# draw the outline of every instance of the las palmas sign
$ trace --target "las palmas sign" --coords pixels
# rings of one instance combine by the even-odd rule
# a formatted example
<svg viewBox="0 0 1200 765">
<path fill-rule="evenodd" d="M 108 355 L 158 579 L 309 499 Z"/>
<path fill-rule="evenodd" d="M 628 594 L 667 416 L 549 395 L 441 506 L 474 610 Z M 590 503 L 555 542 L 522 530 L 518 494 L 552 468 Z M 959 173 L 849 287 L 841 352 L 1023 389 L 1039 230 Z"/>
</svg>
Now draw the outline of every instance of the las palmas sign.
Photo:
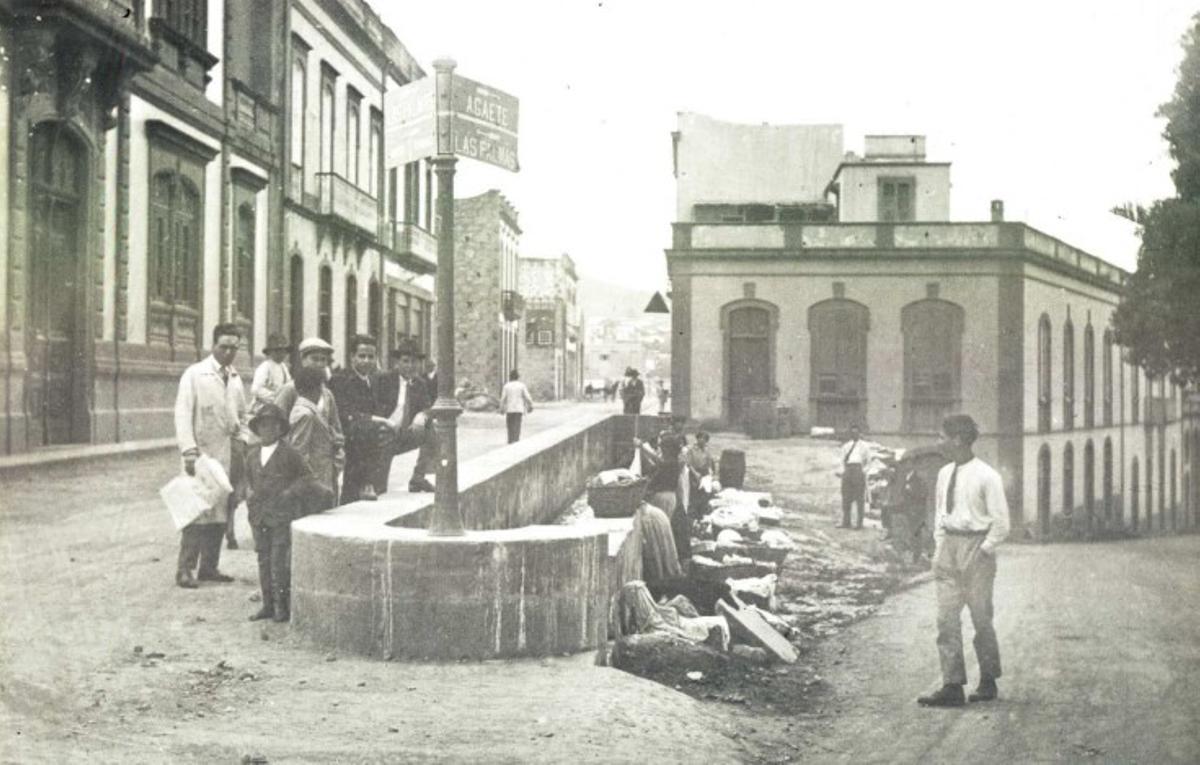
<svg viewBox="0 0 1200 765">
<path fill-rule="evenodd" d="M 385 103 L 387 132 L 385 138 L 387 165 L 395 167 L 440 153 L 472 158 L 515 172 L 519 170 L 517 150 L 518 116 L 518 101 L 515 96 L 452 73 L 447 77 L 426 77 L 387 93 Z M 436 84 L 440 81 L 447 84 L 440 90 Z"/>
</svg>

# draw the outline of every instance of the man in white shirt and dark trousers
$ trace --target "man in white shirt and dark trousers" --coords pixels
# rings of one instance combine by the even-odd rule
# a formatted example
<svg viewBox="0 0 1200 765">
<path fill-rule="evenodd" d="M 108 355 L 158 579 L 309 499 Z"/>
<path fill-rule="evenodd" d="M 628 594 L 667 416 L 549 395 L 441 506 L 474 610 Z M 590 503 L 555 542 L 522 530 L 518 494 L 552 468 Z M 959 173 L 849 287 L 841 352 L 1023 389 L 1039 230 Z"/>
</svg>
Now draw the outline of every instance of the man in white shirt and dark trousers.
<svg viewBox="0 0 1200 765">
<path fill-rule="evenodd" d="M 1001 675 L 999 650 L 993 623 L 993 589 L 996 570 L 996 547 L 1006 539 L 1010 530 L 1009 511 L 1001 478 L 996 470 L 973 455 L 972 447 L 978 435 L 977 425 L 971 417 L 962 414 L 948 416 L 943 422 L 943 453 L 953 461 L 940 470 L 936 484 L 935 553 L 933 566 L 937 599 L 938 648 L 943 679 L 942 689 L 916 700 L 923 706 L 948 707 L 963 706 L 966 675 L 962 643 L 961 612 L 964 605 L 969 609 L 975 630 L 974 646 L 980 670 L 979 686 L 968 698 L 973 702 L 991 701 L 997 697 L 996 681 Z"/>
<path fill-rule="evenodd" d="M 519 380 L 518 370 L 513 369 L 510 373 L 508 382 L 502 388 L 499 405 L 499 410 L 506 418 L 508 444 L 516 443 L 520 437 L 523 415 L 533 411 L 533 403 L 529 392 L 524 383 Z"/>
<path fill-rule="evenodd" d="M 865 490 L 866 490 L 865 469 L 870 457 L 869 446 L 862 440 L 859 426 L 851 426 L 850 431 L 851 439 L 841 446 L 842 471 L 841 486 L 842 508 L 842 528 L 851 528 L 851 506 L 857 504 L 857 523 L 855 528 L 861 529 L 863 524 Z"/>
</svg>

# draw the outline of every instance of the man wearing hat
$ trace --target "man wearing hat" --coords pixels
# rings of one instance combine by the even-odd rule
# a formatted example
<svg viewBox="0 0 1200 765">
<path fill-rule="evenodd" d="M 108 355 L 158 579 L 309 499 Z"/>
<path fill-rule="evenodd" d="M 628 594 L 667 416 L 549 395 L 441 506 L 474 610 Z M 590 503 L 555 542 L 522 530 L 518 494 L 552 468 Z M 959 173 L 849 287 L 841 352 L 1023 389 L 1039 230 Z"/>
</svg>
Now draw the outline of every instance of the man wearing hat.
<svg viewBox="0 0 1200 765">
<path fill-rule="evenodd" d="M 433 492 L 434 487 L 425 476 L 433 471 L 436 449 L 432 419 L 429 410 L 434 402 L 436 391 L 430 388 L 418 367 L 420 352 L 415 343 L 406 337 L 392 353 L 395 363 L 393 370 L 379 374 L 378 399 L 380 409 L 376 412 L 386 418 L 394 435 L 387 456 L 381 461 L 374 483 L 377 492 L 386 491 L 392 457 L 419 448 L 417 460 L 408 485 L 409 492 Z"/>
<path fill-rule="evenodd" d="M 336 400 L 327 385 L 323 385 L 318 408 L 332 430 L 335 450 L 335 465 L 339 471 L 344 463 L 344 448 L 345 440 L 340 421 Z M 327 378 L 333 354 L 333 347 L 320 337 L 310 337 L 302 341 L 298 348 L 301 367 L 319 368 Z M 274 403 L 289 417 L 298 397 L 294 380 L 284 385 L 276 396 Z"/>
<path fill-rule="evenodd" d="M 261 442 L 248 450 L 245 467 L 248 480 L 247 503 L 249 518 L 255 541 L 263 606 L 249 619 L 258 620 L 270 618 L 281 622 L 290 619 L 290 554 L 291 540 L 290 525 L 293 520 L 306 514 L 328 498 L 328 490 L 318 484 L 305 459 L 283 437 L 289 431 L 289 421 L 281 409 L 272 403 L 264 403 L 248 425 Z"/>
<path fill-rule="evenodd" d="M 174 412 L 175 432 L 185 472 L 194 476 L 196 460 L 203 454 L 220 463 L 227 476 L 233 476 L 233 441 L 238 440 L 244 443 L 249 437 L 244 428 L 247 408 L 243 384 L 233 364 L 241 342 L 240 328 L 233 324 L 218 324 L 212 331 L 212 350 L 209 356 L 187 368 L 180 379 Z M 235 507 L 236 495 L 231 495 L 225 504 L 205 510 L 195 521 L 182 528 L 181 545 L 175 582 L 182 588 L 195 589 L 198 581 L 231 582 L 232 578 L 218 571 L 222 538 L 230 512 Z M 193 576 L 193 569 L 199 562 L 198 576 Z"/>
<path fill-rule="evenodd" d="M 265 403 L 273 403 L 280 390 L 291 381 L 291 375 L 284 361 L 294 348 L 282 334 L 272 333 L 262 352 L 266 357 L 256 369 L 251 383 L 252 412 Z"/>
<path fill-rule="evenodd" d="M 645 393 L 644 385 L 640 378 L 637 369 L 627 368 L 626 373 L 626 380 L 622 392 L 625 414 L 639 414 Z"/>
</svg>

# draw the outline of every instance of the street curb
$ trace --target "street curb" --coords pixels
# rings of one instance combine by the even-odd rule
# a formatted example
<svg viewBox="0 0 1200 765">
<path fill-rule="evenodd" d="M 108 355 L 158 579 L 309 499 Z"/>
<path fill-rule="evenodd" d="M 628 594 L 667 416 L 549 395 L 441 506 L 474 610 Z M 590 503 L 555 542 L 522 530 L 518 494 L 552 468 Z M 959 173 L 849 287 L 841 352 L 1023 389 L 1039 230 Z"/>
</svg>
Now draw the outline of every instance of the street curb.
<svg viewBox="0 0 1200 765">
<path fill-rule="evenodd" d="M 105 458 L 119 456 L 136 456 L 148 453 L 176 448 L 175 438 L 162 438 L 106 444 L 77 445 L 62 447 L 52 447 L 4 457 L 0 457 L 0 475 L 5 475 L 54 466 L 93 461 Z"/>
</svg>

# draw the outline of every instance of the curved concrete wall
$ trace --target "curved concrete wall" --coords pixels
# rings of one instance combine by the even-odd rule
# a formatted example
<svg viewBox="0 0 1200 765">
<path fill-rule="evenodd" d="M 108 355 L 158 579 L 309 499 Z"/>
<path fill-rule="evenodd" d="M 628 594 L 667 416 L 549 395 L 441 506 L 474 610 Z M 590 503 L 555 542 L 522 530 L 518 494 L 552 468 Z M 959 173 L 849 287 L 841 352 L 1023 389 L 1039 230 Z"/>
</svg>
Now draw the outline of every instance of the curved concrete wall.
<svg viewBox="0 0 1200 765">
<path fill-rule="evenodd" d="M 293 628 L 324 647 L 386 659 L 475 659 L 574 652 L 595 648 L 603 638 L 607 606 L 608 533 L 602 525 L 534 526 L 506 530 L 472 531 L 461 537 L 431 537 L 423 530 L 387 526 L 402 501 L 354 504 L 335 512 L 305 518 L 293 524 Z"/>
</svg>

